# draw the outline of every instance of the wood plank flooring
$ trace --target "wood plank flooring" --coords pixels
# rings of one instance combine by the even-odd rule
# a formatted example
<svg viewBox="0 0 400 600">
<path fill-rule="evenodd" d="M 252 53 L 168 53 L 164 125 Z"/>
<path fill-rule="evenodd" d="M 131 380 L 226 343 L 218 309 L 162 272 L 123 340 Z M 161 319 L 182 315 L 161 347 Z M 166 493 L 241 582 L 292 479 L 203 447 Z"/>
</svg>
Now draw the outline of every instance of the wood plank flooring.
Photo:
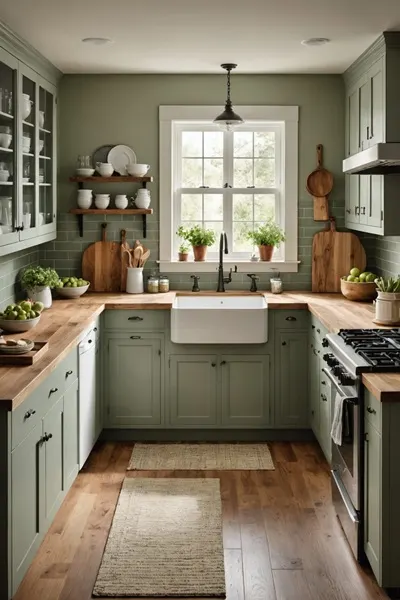
<svg viewBox="0 0 400 600">
<path fill-rule="evenodd" d="M 227 600 L 376 600 L 388 598 L 368 573 L 360 568 L 354 560 L 335 517 L 330 498 L 329 467 L 316 443 L 270 443 L 276 471 L 232 471 L 226 472 L 164 471 L 126 472 L 133 444 L 99 443 L 70 491 L 16 595 L 14 600 L 90 600 L 122 482 L 125 477 L 219 477 L 221 481 Z"/>
</svg>

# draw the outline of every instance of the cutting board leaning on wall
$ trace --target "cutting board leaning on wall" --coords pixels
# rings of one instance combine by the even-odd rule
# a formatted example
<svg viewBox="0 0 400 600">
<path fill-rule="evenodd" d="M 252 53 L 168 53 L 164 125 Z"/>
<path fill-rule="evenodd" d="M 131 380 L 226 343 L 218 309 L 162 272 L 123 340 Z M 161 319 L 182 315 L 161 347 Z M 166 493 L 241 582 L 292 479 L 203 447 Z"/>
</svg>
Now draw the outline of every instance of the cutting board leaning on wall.
<svg viewBox="0 0 400 600">
<path fill-rule="evenodd" d="M 312 292 L 318 292 L 335 293 L 340 291 L 340 278 L 344 275 L 348 274 L 352 267 L 357 267 L 363 272 L 366 267 L 366 256 L 365 251 L 359 239 L 355 234 L 348 232 L 337 232 L 335 219 L 331 217 L 330 223 L 325 230 L 314 234 L 312 250 Z"/>
</svg>

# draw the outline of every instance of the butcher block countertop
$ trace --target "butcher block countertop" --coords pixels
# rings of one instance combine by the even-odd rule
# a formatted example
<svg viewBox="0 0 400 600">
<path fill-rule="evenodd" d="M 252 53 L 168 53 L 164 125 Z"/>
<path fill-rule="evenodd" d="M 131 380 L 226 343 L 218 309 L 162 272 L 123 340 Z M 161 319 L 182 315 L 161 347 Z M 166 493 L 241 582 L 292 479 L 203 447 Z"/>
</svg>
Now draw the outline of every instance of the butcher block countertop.
<svg viewBox="0 0 400 600">
<path fill-rule="evenodd" d="M 80 340 L 83 334 L 93 320 L 105 310 L 166 310 L 170 309 L 176 294 L 191 294 L 191 292 L 171 292 L 166 293 L 133 295 L 123 294 L 87 294 L 77 300 L 55 300 L 51 309 L 44 312 L 39 324 L 32 330 L 24 334 L 5 336 L 15 338 L 22 337 L 49 342 L 49 349 L 39 362 L 29 367 L 0 367 L 0 404 L 8 410 L 14 410 L 37 387 Z M 339 294 L 317 294 L 309 292 L 287 292 L 277 295 L 262 291 L 271 310 L 288 309 L 299 309 L 308 310 L 317 317 L 329 331 L 335 332 L 342 328 L 377 328 L 373 321 L 374 313 L 372 304 L 350 302 Z M 385 401 L 400 401 L 400 374 L 377 374 L 363 374 L 363 383 L 378 400 Z M 225 295 L 238 294 L 242 295 L 250 293 L 230 291 Z M 216 294 L 216 292 L 200 292 L 200 295 Z"/>
</svg>

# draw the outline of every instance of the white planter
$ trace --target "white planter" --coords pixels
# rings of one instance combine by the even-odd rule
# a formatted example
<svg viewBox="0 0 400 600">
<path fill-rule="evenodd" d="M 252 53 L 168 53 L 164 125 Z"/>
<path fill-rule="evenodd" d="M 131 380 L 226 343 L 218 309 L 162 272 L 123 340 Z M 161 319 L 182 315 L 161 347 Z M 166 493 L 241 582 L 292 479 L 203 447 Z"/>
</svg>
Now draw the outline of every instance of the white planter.
<svg viewBox="0 0 400 600">
<path fill-rule="evenodd" d="M 37 286 L 37 287 L 27 290 L 26 289 L 29 299 L 36 302 L 41 302 L 44 304 L 44 308 L 47 309 L 52 306 L 52 296 L 50 288 L 47 286 Z"/>
<path fill-rule="evenodd" d="M 378 291 L 378 297 L 375 302 L 375 318 L 374 322 L 378 324 L 390 326 L 398 325 L 400 322 L 400 294 L 396 293 L 384 292 Z"/>
<path fill-rule="evenodd" d="M 143 275 L 143 268 L 135 268 L 127 267 L 127 277 L 126 292 L 132 294 L 139 294 L 144 292 Z"/>
</svg>

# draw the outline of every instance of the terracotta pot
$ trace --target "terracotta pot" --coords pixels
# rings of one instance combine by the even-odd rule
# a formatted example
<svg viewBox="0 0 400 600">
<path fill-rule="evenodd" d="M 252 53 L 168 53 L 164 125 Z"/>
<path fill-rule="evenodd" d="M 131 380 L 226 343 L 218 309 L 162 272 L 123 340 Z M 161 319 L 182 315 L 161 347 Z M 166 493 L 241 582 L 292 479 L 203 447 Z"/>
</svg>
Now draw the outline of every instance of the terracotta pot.
<svg viewBox="0 0 400 600">
<path fill-rule="evenodd" d="M 274 246 L 266 245 L 261 245 L 257 247 L 259 248 L 260 261 L 271 261 L 274 249 Z"/>
<path fill-rule="evenodd" d="M 184 262 L 188 261 L 188 253 L 183 253 L 179 252 L 178 254 L 178 258 L 180 262 Z"/>
<path fill-rule="evenodd" d="M 201 245 L 197 246 L 193 246 L 194 260 L 194 261 L 198 262 L 202 262 L 206 260 L 207 248 L 208 247 L 204 245 Z"/>
</svg>

